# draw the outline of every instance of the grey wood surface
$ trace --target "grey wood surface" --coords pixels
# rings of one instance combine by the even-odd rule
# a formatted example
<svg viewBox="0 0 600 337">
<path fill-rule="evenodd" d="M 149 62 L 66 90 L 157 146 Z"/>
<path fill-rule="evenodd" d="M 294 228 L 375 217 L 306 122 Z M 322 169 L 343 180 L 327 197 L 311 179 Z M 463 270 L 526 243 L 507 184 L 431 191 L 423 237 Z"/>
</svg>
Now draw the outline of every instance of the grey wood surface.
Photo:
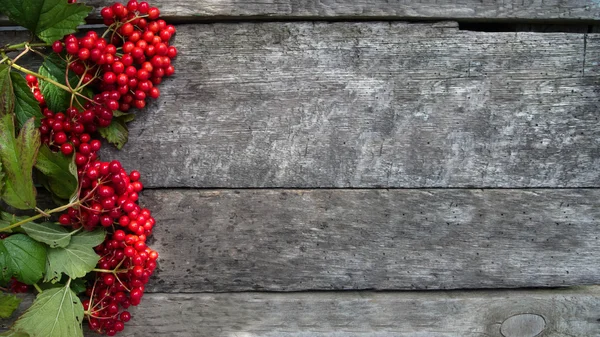
<svg viewBox="0 0 600 337">
<path fill-rule="evenodd" d="M 295 291 L 310 290 L 498 288 L 517 287 L 538 287 L 595 284 L 600 283 L 600 247 L 599 243 L 600 189 L 486 190 L 450 189 L 386 190 L 165 190 L 144 191 L 141 203 L 152 210 L 158 224 L 150 245 L 160 252 L 159 267 L 147 289 L 156 292 Z"/>
<path fill-rule="evenodd" d="M 378 0 L 261 0 L 254 1 L 235 0 L 155 0 L 150 3 L 160 8 L 165 16 L 173 19 L 198 21 L 209 19 L 242 19 L 246 18 L 259 19 L 287 18 L 314 19 L 339 18 L 346 19 L 409 19 L 418 20 L 422 19 L 435 20 L 443 19 L 494 20 L 538 20 L 558 22 L 587 21 L 598 21 L 600 17 L 600 4 L 594 0 L 492 0 L 488 1 L 474 0 L 446 0 L 442 1 L 432 0 L 396 0 L 392 1 Z M 115 0 L 79 0 L 97 8 L 111 3 Z"/>
<path fill-rule="evenodd" d="M 396 337 L 591 337 L 600 335 L 600 324 L 597 319 L 600 311 L 599 291 L 597 287 L 584 287 L 575 289 L 553 290 L 409 292 L 330 292 L 296 293 L 159 294 L 145 294 L 141 305 L 133 309 L 133 318 L 119 336 L 126 337 L 166 336 L 175 337 Z M 10 324 L 10 320 L 0 320 L 0 330 Z M 88 332 L 87 336 L 96 336 Z"/>
<path fill-rule="evenodd" d="M 162 83 L 162 97 L 131 124 L 131 139 L 123 151 L 104 151 L 105 157 L 119 159 L 129 168 L 140 169 L 148 187 L 508 187 L 600 187 L 600 128 L 595 55 L 586 61 L 587 49 L 598 48 L 597 35 L 554 33 L 490 33 L 457 31 L 453 23 L 422 24 L 382 23 L 249 23 L 244 24 L 180 25 L 176 41 L 181 53 L 176 63 L 178 74 Z"/>
</svg>

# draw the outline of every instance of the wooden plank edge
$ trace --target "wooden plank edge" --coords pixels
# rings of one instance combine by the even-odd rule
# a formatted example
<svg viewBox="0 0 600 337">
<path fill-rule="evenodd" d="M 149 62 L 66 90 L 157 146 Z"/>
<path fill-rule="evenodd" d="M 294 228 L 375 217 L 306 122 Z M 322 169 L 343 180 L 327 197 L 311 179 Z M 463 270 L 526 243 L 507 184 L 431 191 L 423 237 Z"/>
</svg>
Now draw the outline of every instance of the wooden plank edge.
<svg viewBox="0 0 600 337">
<path fill-rule="evenodd" d="M 352 290 L 407 290 L 546 287 L 598 284 L 600 275 L 596 267 L 600 262 L 598 220 L 600 216 L 600 189 L 479 190 L 475 189 L 318 190 L 219 190 L 163 189 L 142 192 L 140 204 L 152 211 L 157 223 L 149 245 L 160 253 L 157 272 L 146 288 L 154 292 Z"/>
<path fill-rule="evenodd" d="M 131 309 L 133 318 L 119 336 L 126 337 L 157 336 L 237 337 L 307 337 L 311 336 L 332 337 L 423 337 L 500 337 L 504 336 L 519 337 L 543 336 L 548 337 L 587 337 L 600 335 L 600 286 L 561 289 L 539 290 L 439 291 L 417 292 L 329 292 L 273 293 L 174 294 L 154 293 L 146 294 L 138 307 Z M 0 331 L 11 324 L 11 320 L 0 320 Z M 19 310 L 25 308 L 33 299 L 29 294 Z M 86 336 L 96 336 L 87 330 Z"/>
</svg>

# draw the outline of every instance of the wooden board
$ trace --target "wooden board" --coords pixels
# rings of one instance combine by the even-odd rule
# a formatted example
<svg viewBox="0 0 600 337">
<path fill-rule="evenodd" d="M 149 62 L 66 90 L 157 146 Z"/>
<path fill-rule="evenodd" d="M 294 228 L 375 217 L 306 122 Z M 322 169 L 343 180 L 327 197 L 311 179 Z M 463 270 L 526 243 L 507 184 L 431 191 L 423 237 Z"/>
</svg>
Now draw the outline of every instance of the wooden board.
<svg viewBox="0 0 600 337">
<path fill-rule="evenodd" d="M 583 34 L 489 33 L 456 31 L 455 24 L 323 23 L 269 23 L 263 24 L 180 25 L 176 41 L 180 51 L 177 76 L 163 82 L 161 98 L 131 124 L 132 137 L 123 152 L 105 151 L 104 158 L 118 158 L 130 169 L 140 169 L 148 187 L 401 187 L 600 187 L 600 122 L 598 118 L 597 77 L 584 75 L 587 41 L 593 37 Z"/>
<path fill-rule="evenodd" d="M 426 20 L 452 19 L 512 21 L 517 20 L 535 20 L 557 22 L 571 22 L 578 21 L 589 22 L 598 21 L 600 14 L 600 5 L 595 0 L 552 0 L 548 1 L 524 0 L 483 1 L 479 0 L 447 0 L 442 2 L 434 0 L 397 0 L 393 1 L 377 0 L 353 0 L 349 1 L 319 0 L 263 0 L 250 2 L 242 0 L 155 0 L 150 3 L 160 8 L 162 13 L 170 19 L 190 21 L 240 19 L 363 19 Z M 114 0 L 87 0 L 81 1 L 96 8 L 95 17 L 99 17 L 99 7 L 114 3 Z"/>
<path fill-rule="evenodd" d="M 312 290 L 500 288 L 515 287 L 546 287 L 600 283 L 600 240 L 600 190 L 485 190 L 421 189 L 410 190 L 156 190 L 144 192 L 140 202 L 154 212 L 157 223 L 150 245 L 160 252 L 159 266 L 154 279 L 147 289 L 156 292 L 293 291 Z"/>
<path fill-rule="evenodd" d="M 544 337 L 587 337 L 600 335 L 600 324 L 597 320 L 600 309 L 599 292 L 597 286 L 573 289 L 557 290 L 545 290 L 442 292 L 343 292 L 295 293 L 179 294 L 145 294 L 141 305 L 133 309 L 133 318 L 119 336 L 128 337 L 162 336 L 183 337 L 350 337 L 532 337 L 542 330 Z M 0 320 L 0 327 L 6 327 L 11 322 Z"/>
</svg>

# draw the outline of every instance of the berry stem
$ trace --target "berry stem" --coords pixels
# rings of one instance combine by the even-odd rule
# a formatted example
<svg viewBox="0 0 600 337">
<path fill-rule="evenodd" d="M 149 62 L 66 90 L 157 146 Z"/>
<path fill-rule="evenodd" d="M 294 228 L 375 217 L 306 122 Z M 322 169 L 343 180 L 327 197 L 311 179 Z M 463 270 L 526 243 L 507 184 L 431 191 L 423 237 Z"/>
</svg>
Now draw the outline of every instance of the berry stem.
<svg viewBox="0 0 600 337">
<path fill-rule="evenodd" d="M 80 205 L 81 201 L 79 200 L 74 202 L 49 210 L 47 210 L 44 212 L 15 223 L 6 227 L 0 229 L 0 232 L 7 232 L 12 229 L 20 226 L 27 223 L 38 219 L 53 213 L 60 212 L 61 212 L 71 207 L 75 206 Z"/>
<path fill-rule="evenodd" d="M 38 293 L 42 293 L 43 291 L 37 283 L 34 283 L 33 286 L 38 292 Z"/>
<path fill-rule="evenodd" d="M 115 269 L 115 270 L 99 269 L 95 268 L 91 270 L 95 272 L 106 273 L 111 273 L 113 274 L 124 273 L 128 272 L 128 269 Z"/>
<path fill-rule="evenodd" d="M 24 48 L 48 47 L 52 45 L 47 43 L 41 42 L 37 43 L 23 42 L 22 43 L 11 45 L 6 46 L 2 48 L 0 48 L 0 52 L 5 52 L 16 51 Z"/>
<path fill-rule="evenodd" d="M 4 52 L 0 52 L 0 55 L 4 57 L 9 66 L 10 66 L 26 74 L 32 75 L 38 78 L 54 85 L 68 92 L 74 93 L 74 94 L 83 98 L 86 100 L 91 101 L 91 99 L 73 90 L 72 89 L 45 76 L 18 65 L 14 61 L 7 57 Z"/>
</svg>

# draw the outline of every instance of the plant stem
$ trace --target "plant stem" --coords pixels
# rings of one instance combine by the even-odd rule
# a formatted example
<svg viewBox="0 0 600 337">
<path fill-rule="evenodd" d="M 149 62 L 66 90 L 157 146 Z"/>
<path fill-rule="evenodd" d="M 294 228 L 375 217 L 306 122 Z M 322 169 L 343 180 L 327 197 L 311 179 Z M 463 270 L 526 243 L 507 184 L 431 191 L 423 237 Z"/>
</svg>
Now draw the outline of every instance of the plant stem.
<svg viewBox="0 0 600 337">
<path fill-rule="evenodd" d="M 64 90 L 71 92 L 71 91 L 68 87 L 49 78 L 45 76 L 18 65 L 12 60 L 7 60 L 9 65 L 14 68 L 24 73 L 32 75 L 38 78 L 48 82 Z"/>
<path fill-rule="evenodd" d="M 72 89 L 52 79 L 40 74 L 18 65 L 8 58 L 6 60 L 9 65 L 14 68 L 26 74 L 29 74 L 54 85 L 68 92 L 72 93 L 85 99 L 85 100 L 92 101 L 91 99 Z M 6 54 L 0 51 L 0 55 L 6 58 Z"/>
<path fill-rule="evenodd" d="M 95 272 L 108 273 L 116 274 L 119 273 L 125 273 L 129 271 L 126 269 L 116 269 L 114 270 L 100 269 L 95 268 L 91 270 Z"/>
<path fill-rule="evenodd" d="M 15 51 L 23 48 L 30 47 L 34 48 L 37 47 L 48 47 L 52 45 L 47 43 L 42 42 L 38 43 L 23 42 L 18 44 L 10 45 L 0 48 L 0 51 L 4 52 Z"/>
<path fill-rule="evenodd" d="M 43 291 L 37 283 L 35 283 L 33 284 L 34 288 L 39 292 L 37 293 L 42 293 Z"/>
<path fill-rule="evenodd" d="M 29 222 L 33 221 L 50 214 L 63 211 L 71 207 L 79 205 L 82 202 L 78 200 L 78 201 L 61 206 L 50 210 L 45 211 L 44 214 L 41 213 L 23 220 L 15 223 L 6 227 L 0 229 L 0 232 L 5 232 L 17 227 L 18 227 Z"/>
</svg>

